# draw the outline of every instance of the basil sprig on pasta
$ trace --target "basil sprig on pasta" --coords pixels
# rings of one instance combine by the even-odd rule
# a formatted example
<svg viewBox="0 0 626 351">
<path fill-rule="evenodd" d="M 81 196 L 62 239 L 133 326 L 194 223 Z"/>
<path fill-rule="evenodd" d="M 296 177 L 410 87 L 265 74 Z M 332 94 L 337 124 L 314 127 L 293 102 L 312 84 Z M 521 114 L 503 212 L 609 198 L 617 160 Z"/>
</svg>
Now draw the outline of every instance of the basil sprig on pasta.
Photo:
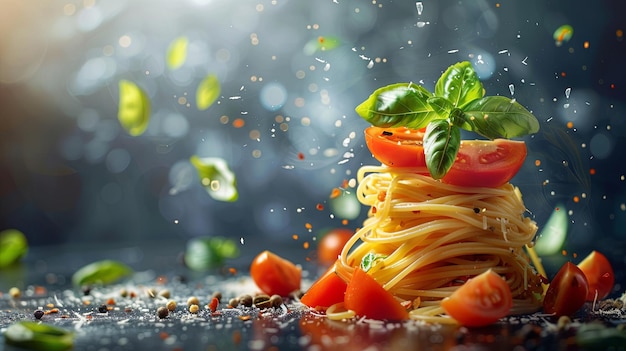
<svg viewBox="0 0 626 351">
<path fill-rule="evenodd" d="M 398 83 L 379 88 L 372 93 L 369 98 L 356 107 L 356 112 L 364 119 L 375 126 L 389 128 L 402 126 L 413 129 L 426 128 L 424 139 L 424 150 L 427 166 L 433 179 L 440 179 L 446 174 L 453 164 L 460 147 L 461 138 L 460 129 L 474 132 L 488 139 L 505 138 L 509 139 L 535 133 L 539 130 L 539 123 L 535 116 L 515 100 L 501 96 L 484 96 L 485 90 L 470 62 L 464 61 L 450 66 L 441 76 L 436 83 L 434 93 L 415 83 Z"/>
</svg>

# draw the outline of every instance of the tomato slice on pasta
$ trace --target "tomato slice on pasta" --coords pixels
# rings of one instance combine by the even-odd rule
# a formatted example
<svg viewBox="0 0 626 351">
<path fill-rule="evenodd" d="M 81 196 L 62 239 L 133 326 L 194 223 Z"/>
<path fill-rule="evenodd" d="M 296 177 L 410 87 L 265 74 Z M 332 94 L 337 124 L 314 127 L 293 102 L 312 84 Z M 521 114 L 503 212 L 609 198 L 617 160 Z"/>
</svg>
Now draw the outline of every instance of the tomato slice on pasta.
<svg viewBox="0 0 626 351">
<path fill-rule="evenodd" d="M 328 269 L 326 273 L 319 278 L 307 291 L 302 297 L 300 301 L 305 305 L 317 309 L 325 309 L 334 304 L 339 303 L 344 301 L 344 295 L 348 284 L 342 280 L 335 272 L 335 264 Z"/>
<path fill-rule="evenodd" d="M 353 275 L 347 286 L 344 303 L 346 308 L 354 311 L 357 316 L 364 317 L 370 319 L 395 321 L 399 321 L 408 319 L 408 312 L 393 295 L 386 290 L 373 278 L 357 266 L 354 271 Z"/>
<path fill-rule="evenodd" d="M 441 305 L 445 312 L 463 325 L 474 327 L 489 325 L 494 323 L 508 314 L 512 306 L 513 301 L 512 294 L 508 285 L 505 280 L 492 270 L 489 270 L 468 280 L 456 290 L 452 294 L 451 296 L 442 300 Z"/>
<path fill-rule="evenodd" d="M 493 140 L 462 140 L 456 159 L 448 173 L 442 178 L 442 182 L 454 185 L 470 187 L 497 187 L 504 184 L 512 179 L 522 166 L 527 154 L 525 142 L 501 139 Z M 413 130 L 402 127 L 394 128 L 368 127 L 365 131 L 365 140 L 370 151 L 379 162 L 391 167 L 426 167 L 423 145 L 424 130 Z M 423 173 L 427 174 L 426 168 Z"/>
</svg>

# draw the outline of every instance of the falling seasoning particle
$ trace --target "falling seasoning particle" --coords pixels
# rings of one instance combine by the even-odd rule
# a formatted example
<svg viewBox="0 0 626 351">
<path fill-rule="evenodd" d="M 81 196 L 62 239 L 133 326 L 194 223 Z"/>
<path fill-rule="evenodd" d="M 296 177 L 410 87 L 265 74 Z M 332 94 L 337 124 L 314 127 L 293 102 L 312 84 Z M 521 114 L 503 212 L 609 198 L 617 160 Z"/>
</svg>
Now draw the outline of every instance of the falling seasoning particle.
<svg viewBox="0 0 626 351">
<path fill-rule="evenodd" d="M 171 42 L 168 48 L 167 55 L 167 64 L 170 69 L 173 70 L 180 68 L 185 62 L 187 57 L 188 40 L 187 37 L 182 36 L 177 38 Z"/>
<path fill-rule="evenodd" d="M 216 101 L 220 94 L 221 90 L 220 83 L 216 75 L 210 74 L 203 79 L 198 86 L 196 92 L 196 105 L 198 110 L 202 111 L 207 109 Z"/>
<path fill-rule="evenodd" d="M 553 39 L 555 40 L 555 44 L 556 46 L 560 46 L 565 42 L 569 41 L 571 38 L 573 34 L 573 27 L 569 25 L 565 24 L 557 28 L 553 34 Z"/>
<path fill-rule="evenodd" d="M 304 153 L 300 152 L 299 151 L 297 156 L 299 160 L 304 160 L 305 158 Z"/>
<path fill-rule="evenodd" d="M 333 188 L 331 192 L 330 197 L 332 199 L 339 197 L 341 194 L 341 190 L 338 188 Z"/>
<path fill-rule="evenodd" d="M 420 14 L 421 16 L 423 9 L 423 3 L 421 2 L 416 2 L 416 8 L 419 16 Z"/>
<path fill-rule="evenodd" d="M 148 126 L 150 114 L 150 102 L 145 92 L 133 82 L 126 80 L 120 80 L 119 85 L 119 96 L 118 119 L 125 130 L 132 136 L 137 136 L 142 134 Z"/>
<path fill-rule="evenodd" d="M 235 202 L 238 198 L 238 193 L 236 185 L 236 177 L 224 159 L 213 157 L 209 157 L 201 158 L 195 155 L 190 158 L 190 161 L 197 171 L 201 183 L 209 195 L 215 200 L 229 202 Z"/>
</svg>

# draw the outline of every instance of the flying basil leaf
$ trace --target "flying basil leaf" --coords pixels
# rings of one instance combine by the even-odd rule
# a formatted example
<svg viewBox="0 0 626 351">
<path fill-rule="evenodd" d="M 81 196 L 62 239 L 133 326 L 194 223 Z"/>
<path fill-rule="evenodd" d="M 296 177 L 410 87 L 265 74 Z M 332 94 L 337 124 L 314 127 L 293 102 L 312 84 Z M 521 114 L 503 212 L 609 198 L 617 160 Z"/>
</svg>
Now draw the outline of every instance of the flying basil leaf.
<svg viewBox="0 0 626 351">
<path fill-rule="evenodd" d="M 130 275 L 134 272 L 132 269 L 126 265 L 120 262 L 112 260 L 101 260 L 89 264 L 81 268 L 74 273 L 72 277 L 72 281 L 75 286 L 81 286 L 97 284 L 102 284 L 104 285 L 112 283 Z"/>
<path fill-rule="evenodd" d="M 238 199 L 238 191 L 236 185 L 236 176 L 229 167 L 226 161 L 220 158 L 210 157 L 201 158 L 195 155 L 190 158 L 190 161 L 197 171 L 201 182 L 203 186 L 209 195 L 216 200 L 220 201 L 233 202 Z"/>
<path fill-rule="evenodd" d="M 187 242 L 184 258 L 186 266 L 195 271 L 203 271 L 220 266 L 224 263 L 225 259 L 238 257 L 239 253 L 239 250 L 236 243 L 232 240 L 221 237 L 198 237 L 192 239 Z"/>
<path fill-rule="evenodd" d="M 150 111 L 150 102 L 145 92 L 134 83 L 126 80 L 121 80 L 119 83 L 119 97 L 118 118 L 121 124 L 128 133 L 133 136 L 141 135 L 146 129 L 149 123 Z"/>
<path fill-rule="evenodd" d="M 446 98 L 435 96 L 436 97 L 432 97 L 427 100 L 428 103 L 437 114 L 441 116 L 446 116 L 450 114 L 450 113 L 454 108 L 453 104 L 448 100 Z"/>
<path fill-rule="evenodd" d="M 488 96 L 480 99 L 474 100 L 462 108 L 464 115 L 465 123 L 459 126 L 462 128 L 474 132 L 490 139 L 501 138 L 510 138 L 522 136 L 535 133 L 539 130 L 539 123 L 535 116 L 514 100 L 501 96 Z"/>
<path fill-rule="evenodd" d="M 461 108 L 473 100 L 480 98 L 484 96 L 484 89 L 479 79 L 470 62 L 464 61 L 450 66 L 440 77 L 437 82 L 435 88 L 435 96 L 444 98 L 450 101 L 454 107 Z"/>
<path fill-rule="evenodd" d="M 0 268 L 6 267 L 20 260 L 28 251 L 28 243 L 26 237 L 21 231 L 14 229 L 7 229 L 0 232 Z"/>
<path fill-rule="evenodd" d="M 196 103 L 198 110 L 206 110 L 216 101 L 219 96 L 221 92 L 221 88 L 220 83 L 216 75 L 210 74 L 203 79 L 198 86 L 196 92 Z"/>
<path fill-rule="evenodd" d="M 455 160 L 460 146 L 461 136 L 460 129 L 452 124 L 447 120 L 435 120 L 429 123 L 425 131 L 423 144 L 427 168 L 428 168 L 432 178 L 437 179 L 441 179 L 451 167 Z"/>
<path fill-rule="evenodd" d="M 183 36 L 177 38 L 171 42 L 168 48 L 167 55 L 167 64 L 170 69 L 174 70 L 179 68 L 185 63 L 187 56 L 188 38 Z"/>
<path fill-rule="evenodd" d="M 10 325 L 6 330 L 4 334 L 6 344 L 11 345 L 25 349 L 32 350 L 59 351 L 72 349 L 74 340 L 74 334 L 67 330 L 41 323 L 29 321 L 22 321 Z"/>
<path fill-rule="evenodd" d="M 433 95 L 427 90 L 421 86 L 411 83 L 398 83 L 380 88 L 373 92 L 369 98 L 356 107 L 356 112 L 364 119 L 375 126 L 382 127 L 395 127 L 404 126 L 408 128 L 418 129 L 427 125 L 431 120 L 442 117 L 438 115 L 427 101 Z"/>
</svg>

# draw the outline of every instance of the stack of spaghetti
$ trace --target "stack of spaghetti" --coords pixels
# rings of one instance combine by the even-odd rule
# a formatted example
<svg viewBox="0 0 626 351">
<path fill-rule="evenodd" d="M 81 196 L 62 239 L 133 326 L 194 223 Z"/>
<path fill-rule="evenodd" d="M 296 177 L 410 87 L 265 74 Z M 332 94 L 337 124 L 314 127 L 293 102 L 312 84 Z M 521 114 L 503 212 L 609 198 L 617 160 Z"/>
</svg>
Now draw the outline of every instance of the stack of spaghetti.
<svg viewBox="0 0 626 351">
<path fill-rule="evenodd" d="M 541 307 L 542 282 L 530 261 L 536 258 L 530 246 L 537 229 L 536 223 L 524 215 L 526 211 L 519 189 L 508 183 L 496 188 L 454 186 L 432 179 L 426 169 L 365 166 L 359 170 L 357 195 L 360 202 L 370 207 L 367 219 L 343 249 L 336 271 L 346 282 L 365 257 L 370 263 L 368 273 L 387 290 L 399 299 L 412 302 L 411 318 L 442 322 L 449 320 L 440 305 L 441 300 L 449 296 L 468 279 L 491 269 L 505 279 L 512 291 L 513 305 L 510 314 L 530 313 Z"/>
</svg>

